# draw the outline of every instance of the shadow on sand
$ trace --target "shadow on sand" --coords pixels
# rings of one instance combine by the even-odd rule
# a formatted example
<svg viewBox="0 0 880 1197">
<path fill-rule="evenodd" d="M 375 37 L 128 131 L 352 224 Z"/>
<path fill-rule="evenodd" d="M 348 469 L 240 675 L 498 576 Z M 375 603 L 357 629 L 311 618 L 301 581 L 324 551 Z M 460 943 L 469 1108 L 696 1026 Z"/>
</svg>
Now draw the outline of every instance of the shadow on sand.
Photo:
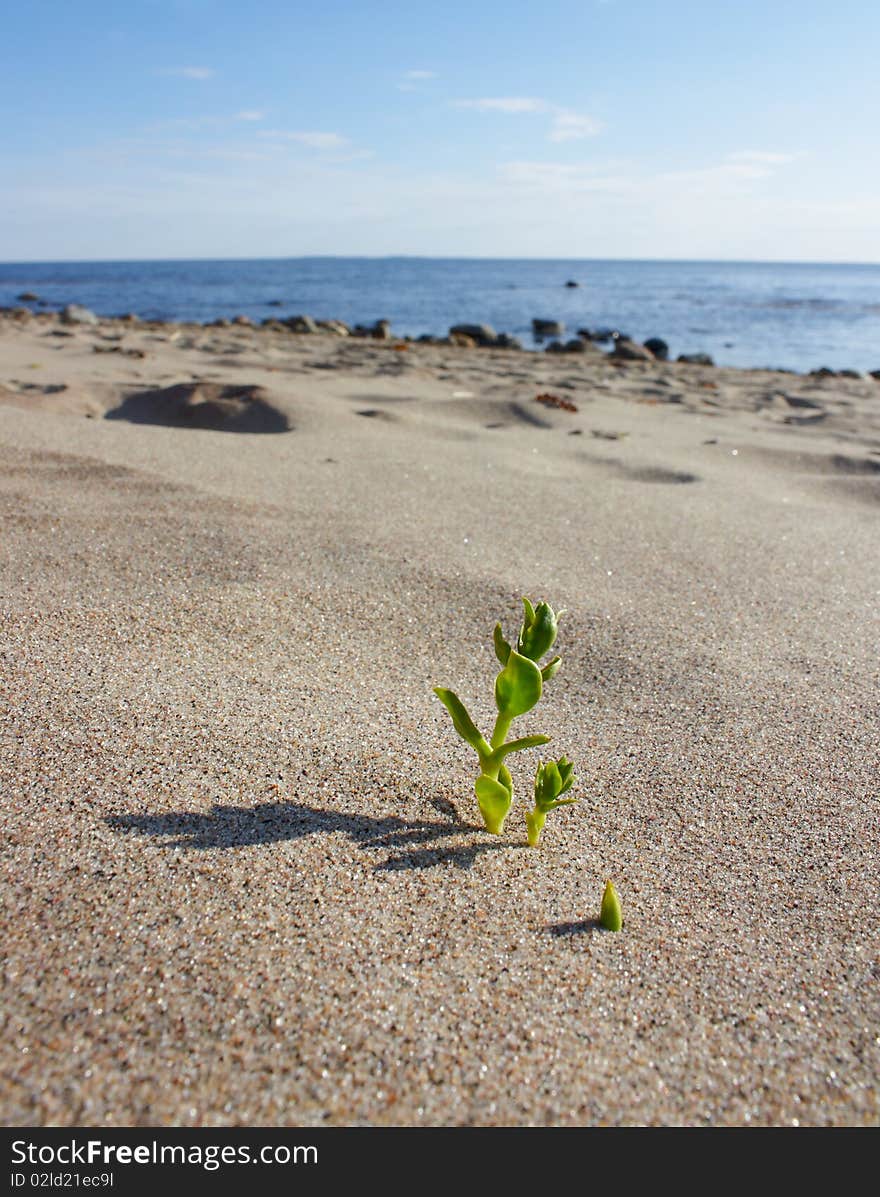
<svg viewBox="0 0 880 1197">
<path fill-rule="evenodd" d="M 369 817 L 319 809 L 292 802 L 267 803 L 254 807 L 214 806 L 206 813 L 184 812 L 155 815 L 114 815 L 105 820 L 113 830 L 139 833 L 163 841 L 162 846 L 197 850 L 241 848 L 297 840 L 314 834 L 342 832 L 362 850 L 391 850 L 384 860 L 375 866 L 375 871 L 393 871 L 428 868 L 446 864 L 469 869 L 481 854 L 510 846 L 506 842 L 487 838 L 482 827 L 461 822 L 452 803 L 440 797 L 432 803 L 447 821 L 407 820 L 394 816 Z M 482 839 L 471 843 L 442 844 L 442 840 L 458 839 L 479 831 Z"/>
<path fill-rule="evenodd" d="M 555 938 L 570 938 L 585 934 L 604 932 L 605 931 L 597 917 L 578 921 L 562 922 L 548 925 L 547 929 Z"/>
</svg>

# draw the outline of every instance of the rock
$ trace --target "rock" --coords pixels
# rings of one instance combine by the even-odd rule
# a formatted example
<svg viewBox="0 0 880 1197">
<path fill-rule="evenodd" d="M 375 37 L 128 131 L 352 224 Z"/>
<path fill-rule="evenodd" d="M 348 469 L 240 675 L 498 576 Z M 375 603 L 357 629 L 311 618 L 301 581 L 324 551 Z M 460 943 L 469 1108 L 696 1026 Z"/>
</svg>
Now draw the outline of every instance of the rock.
<svg viewBox="0 0 880 1197">
<path fill-rule="evenodd" d="M 376 321 L 371 325 L 356 324 L 350 331 L 350 335 L 358 337 L 367 337 L 379 340 L 388 340 L 392 339 L 392 335 L 390 327 L 390 322 L 386 319 L 381 319 Z"/>
<path fill-rule="evenodd" d="M 261 323 L 261 327 L 264 329 L 275 332 L 285 332 L 289 331 L 284 323 L 276 318 L 266 318 Z"/>
<path fill-rule="evenodd" d="M 602 352 L 591 343 L 581 338 L 574 338 L 564 342 L 557 340 L 550 342 L 546 347 L 545 352 L 554 353 L 587 354 L 601 354 Z"/>
<path fill-rule="evenodd" d="M 351 330 L 349 326 L 341 321 L 332 319 L 330 320 L 323 320 L 317 321 L 318 328 L 322 330 L 338 336 L 347 336 L 351 335 Z"/>
<path fill-rule="evenodd" d="M 562 347 L 565 352 L 583 354 L 590 353 L 594 354 L 601 353 L 592 343 L 582 338 L 578 337 L 565 342 Z"/>
<path fill-rule="evenodd" d="M 838 372 L 838 377 L 856 379 L 862 378 L 862 374 L 858 371 L 851 369 L 843 369 Z"/>
<path fill-rule="evenodd" d="M 618 360 L 635 361 L 651 361 L 656 359 L 650 349 L 626 338 L 620 338 L 615 341 L 612 356 Z"/>
<path fill-rule="evenodd" d="M 681 363 L 708 366 L 714 366 L 714 360 L 710 355 L 700 352 L 701 353 L 682 354 L 678 356 L 677 361 Z"/>
<path fill-rule="evenodd" d="M 605 327 L 594 330 L 583 328 L 577 330 L 577 335 L 593 342 L 602 343 L 606 343 L 612 341 L 624 340 L 628 341 L 633 340 L 629 335 L 618 330 Z"/>
<path fill-rule="evenodd" d="M 231 327 L 231 321 L 225 318 L 218 318 L 207 323 L 205 327 L 223 328 L 227 328 Z"/>
<path fill-rule="evenodd" d="M 179 384 L 164 388 L 144 391 L 128 396 L 120 406 L 107 412 L 105 418 L 124 420 L 139 424 L 157 424 L 171 427 L 204 429 L 228 432 L 271 433 L 288 431 L 291 426 L 286 415 L 271 404 L 263 388 L 253 385 L 229 385 L 205 382 Z"/>
<path fill-rule="evenodd" d="M 460 335 L 471 338 L 477 346 L 486 347 L 497 345 L 498 335 L 492 327 L 485 324 L 462 323 L 451 327 L 448 332 L 450 338 Z"/>
<path fill-rule="evenodd" d="M 232 319 L 232 324 L 235 325 L 250 327 L 254 327 L 254 321 L 249 317 L 245 315 L 237 315 Z"/>
<path fill-rule="evenodd" d="M 116 318 L 120 322 L 129 325 L 134 325 L 140 323 L 140 317 L 133 313 L 126 313 Z"/>
<path fill-rule="evenodd" d="M 562 336 L 565 331 L 565 326 L 563 322 L 552 320 L 533 318 L 532 323 L 533 334 L 537 338 Z"/>
<path fill-rule="evenodd" d="M 513 335 L 506 333 L 499 333 L 495 342 L 495 347 L 521 351 L 523 348 L 521 341 Z"/>
<path fill-rule="evenodd" d="M 77 304 L 69 304 L 64 307 L 60 314 L 61 321 L 66 324 L 82 324 L 95 325 L 99 323 L 99 319 L 95 313 L 89 309 Z"/>
<path fill-rule="evenodd" d="M 460 348 L 477 348 L 478 342 L 472 337 L 462 332 L 450 331 L 449 339 L 449 343 L 454 346 Z"/>
<path fill-rule="evenodd" d="M 644 343 L 644 347 L 650 350 L 656 360 L 665 361 L 669 361 L 669 348 L 667 343 L 661 338 L 654 337 L 647 339 Z"/>
<path fill-rule="evenodd" d="M 307 315 L 297 315 L 287 319 L 282 322 L 291 332 L 305 334 L 318 333 L 318 326 L 315 320 Z"/>
<path fill-rule="evenodd" d="M 836 377 L 836 372 L 830 368 L 824 367 L 819 367 L 821 368 L 814 369 L 809 372 L 810 376 L 822 378 Z"/>
<path fill-rule="evenodd" d="M 880 369 L 876 369 L 878 370 L 873 370 L 869 372 L 869 376 L 877 381 L 880 381 Z"/>
<path fill-rule="evenodd" d="M 568 280 L 565 284 L 565 288 L 578 288 L 580 285 L 578 281 L 572 280 Z"/>
<path fill-rule="evenodd" d="M 16 297 L 19 302 L 43 302 L 38 295 L 30 291 L 24 291 Z"/>
</svg>

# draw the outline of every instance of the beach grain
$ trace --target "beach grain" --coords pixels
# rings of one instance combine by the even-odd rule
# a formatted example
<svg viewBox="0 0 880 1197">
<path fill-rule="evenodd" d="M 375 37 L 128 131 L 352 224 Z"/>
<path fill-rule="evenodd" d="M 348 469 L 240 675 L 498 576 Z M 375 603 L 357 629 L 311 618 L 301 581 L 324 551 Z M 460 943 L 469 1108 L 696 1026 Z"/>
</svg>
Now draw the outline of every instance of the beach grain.
<svg viewBox="0 0 880 1197">
<path fill-rule="evenodd" d="M 877 1125 L 880 1120 L 880 662 L 880 381 L 569 355 L 461 348 L 249 329 L 102 322 L 84 327 L 6 315 L 0 318 L 0 701 L 4 940 L 1 1116 L 7 1125 Z M 517 733 L 545 732 L 575 764 L 578 804 L 550 814 L 538 851 L 525 844 L 536 750 L 512 765 L 518 796 L 502 837 L 484 832 L 473 794 L 474 762 L 431 689 L 454 688 L 485 731 L 491 724 L 495 621 L 515 636 L 524 595 L 564 608 L 557 647 L 564 665 Z M 621 896 L 623 931 L 605 933 L 596 922 L 607 878 Z"/>
</svg>

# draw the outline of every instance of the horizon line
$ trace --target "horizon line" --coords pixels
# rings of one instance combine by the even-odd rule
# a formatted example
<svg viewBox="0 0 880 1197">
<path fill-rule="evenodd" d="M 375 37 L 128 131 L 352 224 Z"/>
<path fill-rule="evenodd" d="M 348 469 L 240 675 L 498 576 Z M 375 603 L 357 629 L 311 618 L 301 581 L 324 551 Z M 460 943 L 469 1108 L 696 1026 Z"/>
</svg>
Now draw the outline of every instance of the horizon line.
<svg viewBox="0 0 880 1197">
<path fill-rule="evenodd" d="M 213 256 L 132 258 L 103 257 L 75 258 L 29 258 L 1 260 L 0 266 L 122 264 L 192 263 L 213 262 L 285 262 L 318 260 L 495 262 L 616 263 L 716 264 L 731 265 L 854 266 L 875 267 L 880 266 L 880 262 L 851 259 L 816 259 L 708 257 L 564 257 L 529 255 L 519 257 L 491 255 L 436 255 L 417 253 L 357 254 L 317 253 L 276 256 L 256 256 L 238 255 L 226 257 Z"/>
</svg>

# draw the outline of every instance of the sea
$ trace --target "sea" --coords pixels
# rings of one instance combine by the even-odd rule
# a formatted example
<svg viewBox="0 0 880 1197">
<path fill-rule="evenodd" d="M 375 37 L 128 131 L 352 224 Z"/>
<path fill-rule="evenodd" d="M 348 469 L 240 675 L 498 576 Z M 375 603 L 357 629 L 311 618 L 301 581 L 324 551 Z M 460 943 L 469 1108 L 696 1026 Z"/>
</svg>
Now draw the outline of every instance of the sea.
<svg viewBox="0 0 880 1197">
<path fill-rule="evenodd" d="M 365 325 L 386 318 L 397 336 L 444 335 L 454 323 L 483 323 L 519 338 L 527 350 L 547 347 L 532 336 L 532 319 L 562 321 L 567 338 L 582 330 L 612 329 L 640 341 L 656 336 L 666 341 L 673 359 L 681 353 L 708 352 L 718 365 L 807 371 L 821 367 L 867 371 L 880 369 L 880 265 L 688 261 L 485 259 L 398 257 L 379 258 L 327 256 L 261 260 L 123 261 L 0 264 L 0 306 L 16 306 L 22 293 L 31 292 L 39 299 L 23 306 L 52 311 L 72 302 L 106 316 L 133 313 L 145 319 L 199 322 L 244 315 L 258 321 L 301 314 Z"/>
</svg>

